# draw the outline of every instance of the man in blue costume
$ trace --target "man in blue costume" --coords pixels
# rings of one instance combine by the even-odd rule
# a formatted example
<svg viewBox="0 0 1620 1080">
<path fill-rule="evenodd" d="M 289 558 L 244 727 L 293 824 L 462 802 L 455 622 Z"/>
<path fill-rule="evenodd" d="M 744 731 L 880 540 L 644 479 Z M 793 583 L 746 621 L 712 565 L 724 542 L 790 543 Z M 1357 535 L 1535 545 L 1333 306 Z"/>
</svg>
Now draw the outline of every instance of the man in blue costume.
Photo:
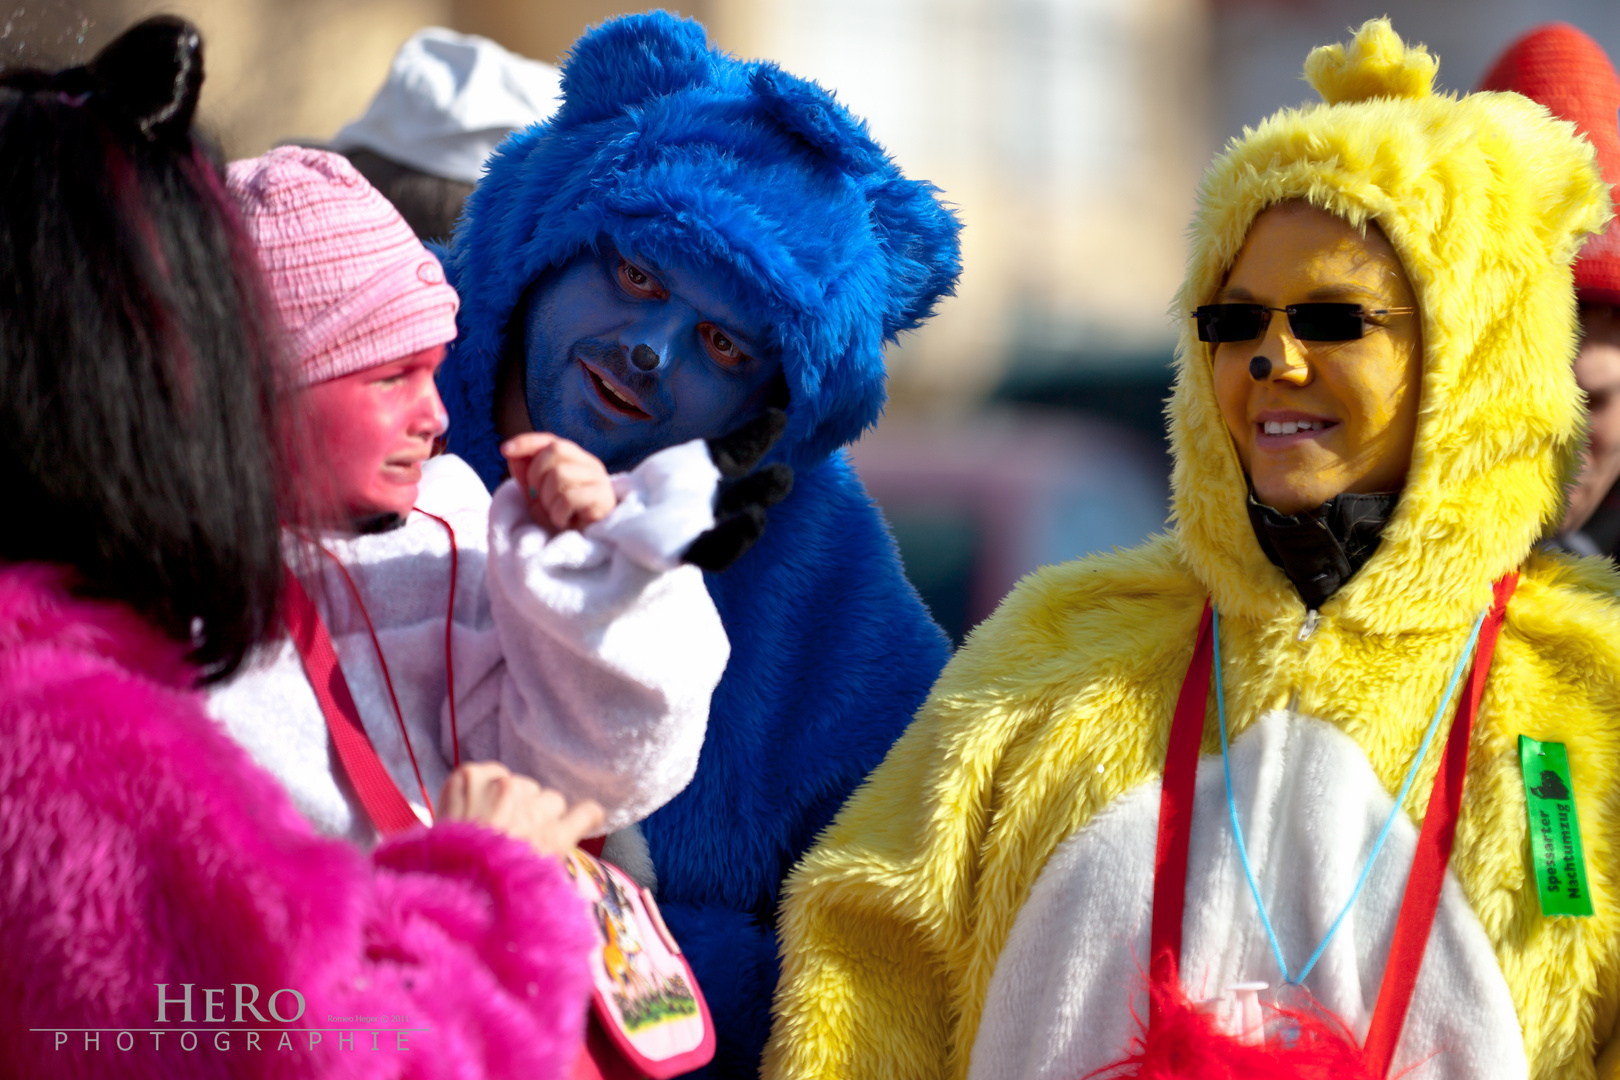
<svg viewBox="0 0 1620 1080">
<path fill-rule="evenodd" d="M 779 886 L 789 867 L 902 731 L 948 657 L 949 644 L 903 576 L 889 531 L 840 450 L 876 421 L 884 400 L 883 344 L 926 319 L 959 275 L 959 225 L 928 184 L 908 180 L 832 95 L 765 62 L 743 62 L 709 48 L 701 25 L 659 13 L 613 20 L 579 40 L 564 66 L 563 104 L 553 119 L 508 138 L 470 198 L 447 259 L 461 297 L 460 337 L 439 381 L 451 418 L 450 448 L 474 465 L 492 488 L 505 476 L 499 440 L 531 427 L 563 434 L 623 470 L 664 446 L 728 432 L 773 406 L 786 410 L 786 431 L 767 459 L 795 470 L 793 492 L 771 511 L 770 529 L 729 569 L 706 579 L 733 646 L 730 663 L 714 696 L 707 737 L 692 785 L 642 825 L 665 918 L 687 952 L 717 1020 L 716 1075 L 755 1076 L 777 973 L 773 924 Z"/>
</svg>

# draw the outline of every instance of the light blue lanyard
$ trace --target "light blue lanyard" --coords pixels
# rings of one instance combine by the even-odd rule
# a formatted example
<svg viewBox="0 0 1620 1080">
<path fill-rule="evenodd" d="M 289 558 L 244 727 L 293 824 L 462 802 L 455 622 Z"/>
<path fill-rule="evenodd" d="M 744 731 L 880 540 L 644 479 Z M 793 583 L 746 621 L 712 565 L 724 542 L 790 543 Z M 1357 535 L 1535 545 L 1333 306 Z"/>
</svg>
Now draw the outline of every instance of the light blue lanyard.
<svg viewBox="0 0 1620 1080">
<path fill-rule="evenodd" d="M 1473 625 L 1468 640 L 1451 676 L 1444 695 L 1431 720 L 1416 755 L 1407 771 L 1393 805 L 1349 897 L 1320 942 L 1297 974 L 1291 976 L 1257 885 L 1240 828 L 1232 787 L 1222 676 L 1220 641 L 1220 621 L 1218 609 L 1212 609 L 1213 663 L 1227 805 L 1234 837 L 1247 882 L 1273 953 L 1286 984 L 1301 985 L 1323 953 L 1357 899 L 1405 801 L 1421 764 L 1452 699 L 1456 687 L 1474 651 L 1486 612 L 1482 612 Z"/>
</svg>

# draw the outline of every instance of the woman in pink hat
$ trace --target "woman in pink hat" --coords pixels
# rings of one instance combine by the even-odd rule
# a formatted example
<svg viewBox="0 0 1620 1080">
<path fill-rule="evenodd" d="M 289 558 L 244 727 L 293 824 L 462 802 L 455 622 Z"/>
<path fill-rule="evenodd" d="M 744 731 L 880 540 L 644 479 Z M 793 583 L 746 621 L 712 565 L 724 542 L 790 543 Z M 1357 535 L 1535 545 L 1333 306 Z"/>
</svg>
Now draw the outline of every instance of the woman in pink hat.
<svg viewBox="0 0 1620 1080">
<path fill-rule="evenodd" d="M 340 155 L 285 146 L 229 168 L 228 183 L 252 236 L 289 344 L 314 469 L 300 479 L 305 505 L 288 531 L 288 546 L 302 581 L 290 608 L 293 633 L 212 694 L 210 710 L 261 765 L 276 775 L 317 830 L 370 846 L 380 836 L 434 821 L 441 787 L 507 781 L 500 763 L 544 785 L 592 835 L 624 831 L 611 854 L 634 870 L 640 862 L 630 827 L 680 791 L 697 767 L 712 692 L 728 658 L 729 646 L 698 568 L 681 560 L 698 536 L 715 529 L 714 498 L 720 476 L 703 441 L 675 447 L 619 478 L 574 444 L 537 432 L 514 439 L 504 449 L 515 477 L 491 497 L 470 467 L 452 455 L 432 456 L 447 421 L 433 377 L 455 330 L 457 298 L 438 264 L 390 204 Z M 359 738 L 343 738 L 343 717 L 317 691 L 330 676 L 311 651 L 321 634 L 331 644 Z M 300 640 L 300 610 L 312 637 Z"/>
</svg>

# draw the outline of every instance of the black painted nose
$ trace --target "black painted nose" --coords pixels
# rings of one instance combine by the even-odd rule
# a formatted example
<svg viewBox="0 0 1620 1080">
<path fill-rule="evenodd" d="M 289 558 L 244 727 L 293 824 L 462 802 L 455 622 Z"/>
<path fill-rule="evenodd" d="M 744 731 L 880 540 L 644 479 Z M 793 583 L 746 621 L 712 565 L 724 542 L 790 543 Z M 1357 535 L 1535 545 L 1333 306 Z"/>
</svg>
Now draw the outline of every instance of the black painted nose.
<svg viewBox="0 0 1620 1080">
<path fill-rule="evenodd" d="M 1272 361 L 1264 356 L 1256 356 L 1251 359 L 1249 370 L 1252 378 L 1257 381 L 1262 381 L 1269 377 L 1273 366 Z"/>
<path fill-rule="evenodd" d="M 650 372 L 659 366 L 660 358 L 656 351 L 646 344 L 637 344 L 631 352 L 630 357 L 632 364 L 638 369 L 644 372 Z"/>
</svg>

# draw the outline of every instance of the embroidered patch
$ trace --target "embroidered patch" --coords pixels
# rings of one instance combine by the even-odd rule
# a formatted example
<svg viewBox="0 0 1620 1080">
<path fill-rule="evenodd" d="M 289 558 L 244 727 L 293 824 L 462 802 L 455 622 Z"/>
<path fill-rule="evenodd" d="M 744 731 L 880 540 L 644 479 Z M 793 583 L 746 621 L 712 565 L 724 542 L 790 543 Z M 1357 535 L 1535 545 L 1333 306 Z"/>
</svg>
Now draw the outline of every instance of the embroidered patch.
<svg viewBox="0 0 1620 1080">
<path fill-rule="evenodd" d="M 1531 857 L 1542 913 L 1546 916 L 1589 916 L 1593 913 L 1566 749 L 1563 743 L 1541 742 L 1521 734 L 1518 741 L 1531 841 Z"/>
</svg>

